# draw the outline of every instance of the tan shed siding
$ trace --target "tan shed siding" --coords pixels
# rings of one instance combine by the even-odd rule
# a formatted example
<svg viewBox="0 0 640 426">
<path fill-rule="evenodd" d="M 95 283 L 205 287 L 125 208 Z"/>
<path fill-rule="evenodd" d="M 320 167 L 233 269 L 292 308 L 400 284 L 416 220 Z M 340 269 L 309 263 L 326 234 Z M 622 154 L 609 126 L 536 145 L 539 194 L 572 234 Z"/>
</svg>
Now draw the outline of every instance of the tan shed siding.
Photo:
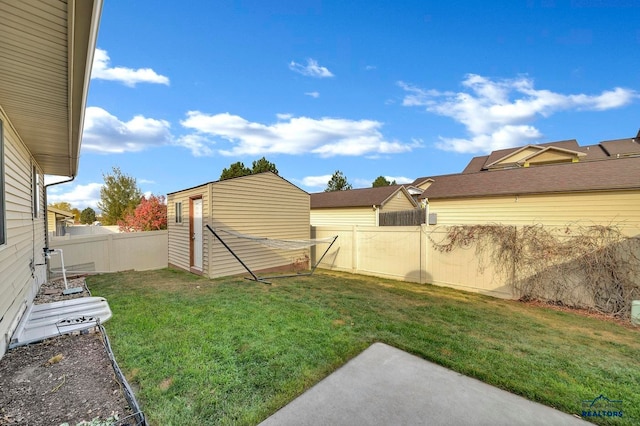
<svg viewBox="0 0 640 426">
<path fill-rule="evenodd" d="M 541 224 L 555 226 L 561 226 L 573 223 L 585 225 L 615 223 L 630 229 L 640 229 L 640 191 L 612 191 L 607 192 L 543 195 L 528 195 L 501 197 L 489 197 L 449 200 L 429 200 L 429 213 L 437 213 L 438 225 L 478 224 L 485 223 L 499 223 L 521 225 Z"/>
<path fill-rule="evenodd" d="M 216 182 L 211 185 L 212 214 L 210 223 L 213 228 L 227 229 L 254 236 L 281 239 L 309 239 L 310 233 L 310 195 L 275 175 L 267 173 Z M 255 271 L 288 265 L 308 255 L 309 250 L 276 250 L 248 240 L 221 233 L 220 235 L 249 268 Z M 206 233 L 212 242 L 208 257 L 212 260 L 209 266 L 209 277 L 215 277 L 247 273 L 244 269 L 211 233 L 207 229 Z"/>
<path fill-rule="evenodd" d="M 207 217 L 209 213 L 209 189 L 207 184 L 202 186 L 168 195 L 167 200 L 168 230 L 168 263 L 186 270 L 190 270 L 190 230 L 189 226 L 190 208 L 190 198 L 201 196 L 203 200 L 203 225 L 207 223 Z M 175 202 L 182 202 L 182 223 L 175 223 Z M 207 264 L 206 248 L 208 243 L 207 235 L 203 230 L 203 251 L 204 255 L 203 264 L 203 271 Z"/>
<path fill-rule="evenodd" d="M 396 194 L 382 206 L 381 211 L 384 212 L 410 210 L 415 208 L 414 204 L 408 199 L 404 193 L 400 192 Z"/>
<path fill-rule="evenodd" d="M 0 119 L 3 123 L 6 221 L 7 243 L 0 248 L 0 356 L 5 353 L 8 334 L 26 305 L 31 303 L 39 285 L 45 280 L 46 270 L 43 265 L 35 265 L 44 263 L 43 250 L 45 246 L 45 224 L 43 211 L 44 207 L 43 202 L 44 198 L 42 176 L 40 172 L 40 213 L 38 218 L 33 219 L 32 184 L 32 160 L 29 152 L 18 137 L 6 116 L 0 111 Z M 31 264 L 34 268 L 32 276 Z"/>
<path fill-rule="evenodd" d="M 328 209 L 315 209 L 311 210 L 311 224 L 314 226 L 352 225 L 369 226 L 376 226 L 376 213 L 371 205 L 371 207 L 342 208 Z"/>
</svg>

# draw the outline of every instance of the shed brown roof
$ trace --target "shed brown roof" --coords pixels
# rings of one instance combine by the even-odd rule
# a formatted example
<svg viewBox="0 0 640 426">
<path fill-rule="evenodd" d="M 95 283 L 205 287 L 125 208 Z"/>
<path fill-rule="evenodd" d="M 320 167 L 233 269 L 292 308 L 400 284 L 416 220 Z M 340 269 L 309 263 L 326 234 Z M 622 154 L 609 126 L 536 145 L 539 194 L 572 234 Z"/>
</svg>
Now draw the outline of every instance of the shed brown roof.
<svg viewBox="0 0 640 426">
<path fill-rule="evenodd" d="M 359 189 L 355 189 L 344 191 L 321 192 L 310 194 L 310 205 L 312 209 L 317 208 L 363 207 L 367 206 L 370 207 L 374 205 L 379 206 L 381 205 L 398 191 L 406 191 L 402 185 L 391 185 L 379 187 Z M 411 198 L 409 195 L 407 195 L 410 200 Z"/>
<path fill-rule="evenodd" d="M 434 199 L 527 194 L 555 193 L 625 189 L 635 189 L 640 190 L 640 157 L 628 157 L 619 159 L 556 164 L 526 168 L 516 168 L 501 170 L 434 176 L 432 185 L 424 191 L 420 198 Z"/>
</svg>

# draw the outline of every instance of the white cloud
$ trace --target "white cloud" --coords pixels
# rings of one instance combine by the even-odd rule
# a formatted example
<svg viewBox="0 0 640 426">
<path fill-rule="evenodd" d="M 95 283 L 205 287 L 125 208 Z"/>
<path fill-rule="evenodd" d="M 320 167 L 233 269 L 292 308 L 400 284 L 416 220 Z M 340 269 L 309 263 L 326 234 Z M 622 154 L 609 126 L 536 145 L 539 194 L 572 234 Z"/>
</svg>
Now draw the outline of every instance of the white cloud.
<svg viewBox="0 0 640 426">
<path fill-rule="evenodd" d="M 171 143 L 170 125 L 168 121 L 148 118 L 139 115 L 127 122 L 123 122 L 102 108 L 96 107 L 87 107 L 85 114 L 85 119 L 82 148 L 91 151 L 103 153 L 113 153 L 138 152 L 150 147 L 165 145 Z"/>
<path fill-rule="evenodd" d="M 393 182 L 394 181 L 398 184 L 407 184 L 413 182 L 415 179 L 408 178 L 403 176 L 384 176 L 389 182 Z"/>
<path fill-rule="evenodd" d="M 279 121 L 280 120 L 287 120 L 293 117 L 293 115 L 289 113 L 278 113 L 276 115 Z"/>
<path fill-rule="evenodd" d="M 289 68 L 293 71 L 306 76 L 318 78 L 325 78 L 332 77 L 335 75 L 325 67 L 319 65 L 317 61 L 313 59 L 309 58 L 306 65 L 300 64 L 292 60 L 289 64 Z"/>
<path fill-rule="evenodd" d="M 312 91 L 314 92 L 305 92 L 304 94 L 313 98 L 318 98 L 320 95 L 320 93 L 316 91 Z"/>
<path fill-rule="evenodd" d="M 110 67 L 110 59 L 106 50 L 96 48 L 94 55 L 93 67 L 92 69 L 91 78 L 121 82 L 127 86 L 132 87 L 139 83 L 148 83 L 169 85 L 169 78 L 158 74 L 150 68 L 146 68 L 134 69 L 122 67 Z"/>
<path fill-rule="evenodd" d="M 377 66 L 373 65 L 366 65 L 365 68 L 366 71 L 369 71 L 377 69 Z"/>
<path fill-rule="evenodd" d="M 142 179 L 137 179 L 137 182 L 141 184 L 155 184 L 156 182 L 154 180 Z"/>
<path fill-rule="evenodd" d="M 537 140 L 543 136 L 531 123 L 540 117 L 547 117 L 559 111 L 570 110 L 590 110 L 601 111 L 626 106 L 640 95 L 631 89 L 615 88 L 597 95 L 556 93 L 549 90 L 539 90 L 534 88 L 533 80 L 526 77 L 520 77 L 513 79 L 494 80 L 478 75 L 470 74 L 461 82 L 466 91 L 458 92 L 442 92 L 435 90 L 427 90 L 402 82 L 397 83 L 407 93 L 403 100 L 403 105 L 425 107 L 427 111 L 453 119 L 465 126 L 469 134 L 469 138 L 455 138 L 441 137 L 437 146 L 441 149 L 464 153 L 488 152 L 492 150 L 526 144 Z"/>
<path fill-rule="evenodd" d="M 218 153 L 228 156 L 276 154 L 316 154 L 322 157 L 330 157 L 338 155 L 355 156 L 370 154 L 390 154 L 408 152 L 418 145 L 415 141 L 410 144 L 386 140 L 380 131 L 383 123 L 371 120 L 353 120 L 337 118 L 328 118 L 314 119 L 306 117 L 289 117 L 272 124 L 266 124 L 251 122 L 239 116 L 226 113 L 211 115 L 196 111 L 190 111 L 181 123 L 186 128 L 196 130 L 198 134 L 224 139 L 232 144 L 231 149 L 220 149 Z"/>
<path fill-rule="evenodd" d="M 216 143 L 204 135 L 198 134 L 190 134 L 179 137 L 175 142 L 175 144 L 186 148 L 190 150 L 192 154 L 196 157 L 209 156 L 214 156 L 214 151 L 208 146 Z"/>
<path fill-rule="evenodd" d="M 51 187 L 47 196 L 48 203 L 64 202 L 68 202 L 74 207 L 82 210 L 87 207 L 91 207 L 95 210 L 97 209 L 97 205 L 100 200 L 100 190 L 104 184 L 98 183 L 91 183 L 84 185 L 76 185 L 66 192 L 67 185 L 58 186 L 60 187 Z M 56 188 L 56 191 L 52 191 L 53 188 Z"/>
<path fill-rule="evenodd" d="M 332 177 L 331 173 L 327 175 L 315 176 L 311 176 L 305 177 L 301 180 L 299 182 L 306 187 L 326 187 L 329 181 L 330 181 Z"/>
</svg>

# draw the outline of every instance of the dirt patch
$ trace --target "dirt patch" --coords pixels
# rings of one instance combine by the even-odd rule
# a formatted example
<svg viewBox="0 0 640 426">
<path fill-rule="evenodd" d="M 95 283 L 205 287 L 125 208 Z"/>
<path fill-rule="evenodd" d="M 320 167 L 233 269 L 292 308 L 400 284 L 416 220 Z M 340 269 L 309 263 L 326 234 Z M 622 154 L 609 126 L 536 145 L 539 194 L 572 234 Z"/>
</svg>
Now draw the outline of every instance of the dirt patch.
<svg viewBox="0 0 640 426">
<path fill-rule="evenodd" d="M 583 316 L 596 319 L 603 321 L 615 323 L 623 327 L 634 330 L 640 330 L 638 326 L 633 325 L 629 320 L 622 319 L 609 314 L 602 313 L 591 309 L 586 309 L 566 306 L 561 304 L 535 300 L 526 300 L 528 301 L 521 300 L 520 302 L 531 306 L 542 307 L 553 310 L 577 314 Z"/>
<path fill-rule="evenodd" d="M 62 336 L 37 343 L 19 347 L 8 351 L 0 361 L 0 425 L 59 425 L 66 422 L 73 426 L 82 421 L 89 421 L 97 417 L 104 420 L 116 415 L 122 420 L 131 413 L 104 346 L 101 333 L 90 333 Z M 63 295 L 64 283 L 60 281 L 44 284 L 36 298 L 37 304 L 80 297 L 89 296 L 82 277 L 67 281 L 70 288 L 83 286 L 83 292 L 70 295 Z M 117 424 L 136 424 L 124 422 Z"/>
</svg>

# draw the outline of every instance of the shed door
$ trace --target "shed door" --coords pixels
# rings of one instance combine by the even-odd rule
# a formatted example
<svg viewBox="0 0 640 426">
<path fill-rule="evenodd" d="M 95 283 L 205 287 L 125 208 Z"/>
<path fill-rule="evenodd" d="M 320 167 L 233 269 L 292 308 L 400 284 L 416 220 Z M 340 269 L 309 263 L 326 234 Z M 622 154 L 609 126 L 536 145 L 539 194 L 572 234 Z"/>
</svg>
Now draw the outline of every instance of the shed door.
<svg viewBox="0 0 640 426">
<path fill-rule="evenodd" d="M 202 198 L 191 199 L 191 212 L 190 216 L 191 220 L 191 239 L 190 250 L 191 266 L 196 269 L 202 270 L 203 262 L 203 236 L 202 213 Z"/>
</svg>

